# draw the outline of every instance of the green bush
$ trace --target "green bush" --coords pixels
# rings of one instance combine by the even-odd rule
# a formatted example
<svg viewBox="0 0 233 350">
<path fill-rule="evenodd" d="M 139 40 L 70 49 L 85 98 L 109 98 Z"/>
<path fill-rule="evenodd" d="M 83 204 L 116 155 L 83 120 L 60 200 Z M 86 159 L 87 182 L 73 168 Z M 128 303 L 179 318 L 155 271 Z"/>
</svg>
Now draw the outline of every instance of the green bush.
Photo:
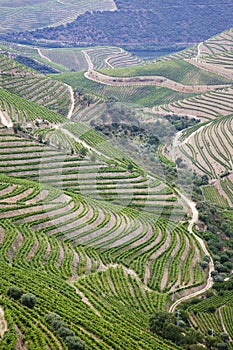
<svg viewBox="0 0 233 350">
<path fill-rule="evenodd" d="M 23 290 L 22 289 L 15 286 L 12 286 L 8 288 L 7 292 L 7 296 L 8 296 L 16 300 L 20 299 L 23 294 Z"/>
<path fill-rule="evenodd" d="M 34 294 L 30 294 L 30 293 L 28 294 L 23 294 L 21 299 L 21 303 L 26 306 L 30 308 L 33 308 L 37 302 L 36 296 Z"/>
</svg>

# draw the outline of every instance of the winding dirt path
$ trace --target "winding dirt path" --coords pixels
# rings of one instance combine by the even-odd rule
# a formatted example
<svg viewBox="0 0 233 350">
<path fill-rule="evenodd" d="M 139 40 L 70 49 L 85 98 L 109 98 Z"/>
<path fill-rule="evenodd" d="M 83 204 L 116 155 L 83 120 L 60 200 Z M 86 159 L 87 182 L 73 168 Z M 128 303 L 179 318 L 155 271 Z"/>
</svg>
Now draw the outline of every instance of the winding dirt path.
<svg viewBox="0 0 233 350">
<path fill-rule="evenodd" d="M 232 341 L 232 339 L 229 334 L 225 326 L 221 311 L 224 306 L 223 306 L 218 309 L 218 310 L 220 318 L 221 323 L 224 333 L 228 334 L 228 336 L 231 343 Z"/>
<path fill-rule="evenodd" d="M 39 49 L 41 48 L 37 48 L 38 53 L 42 59 L 48 60 L 47 61 L 52 63 L 52 60 L 46 56 L 42 54 L 41 50 Z"/>
<path fill-rule="evenodd" d="M 178 305 L 181 303 L 190 299 L 198 296 L 204 293 L 213 286 L 213 280 L 211 276 L 212 271 L 214 271 L 214 265 L 213 260 L 209 253 L 204 241 L 198 236 L 193 232 L 193 225 L 197 222 L 198 218 L 198 211 L 196 208 L 196 203 L 195 203 L 188 198 L 182 193 L 178 190 L 177 191 L 178 193 L 181 198 L 188 206 L 191 209 L 192 213 L 192 217 L 189 223 L 188 230 L 189 233 L 192 234 L 199 243 L 205 255 L 207 255 L 210 257 L 209 268 L 209 274 L 205 287 L 198 291 L 194 292 L 179 299 L 174 302 L 171 306 L 169 310 L 170 313 L 174 312 Z"/>
<path fill-rule="evenodd" d="M 77 294 L 82 298 L 82 302 L 83 302 L 90 307 L 93 311 L 98 317 L 102 317 L 100 313 L 89 300 L 82 291 L 81 291 L 75 286 L 74 281 L 70 281 L 72 282 L 70 283 L 74 288 Z"/>
<path fill-rule="evenodd" d="M 4 311 L 2 307 L 0 307 L 0 338 L 3 338 L 4 333 L 8 330 L 8 327 L 7 322 L 4 317 Z"/>
<path fill-rule="evenodd" d="M 94 148 L 92 147 L 84 141 L 80 139 L 73 134 L 69 131 L 68 130 L 63 128 L 62 125 L 58 127 L 62 132 L 68 136 L 74 139 L 81 144 L 86 148 L 89 150 L 93 151 L 95 153 L 100 156 L 102 156 L 108 159 L 112 159 L 110 157 L 101 152 L 100 152 Z"/>
<path fill-rule="evenodd" d="M 66 84 L 65 84 L 68 88 L 70 93 L 71 105 L 69 109 L 68 116 L 67 114 L 67 119 L 71 119 L 71 117 L 73 113 L 75 105 L 75 101 L 73 88 L 70 85 Z"/>
<path fill-rule="evenodd" d="M 69 111 L 67 117 L 69 119 L 70 119 L 73 113 L 75 104 L 74 93 L 73 88 L 69 85 L 64 83 L 68 88 L 70 93 L 71 105 L 69 109 Z M 49 58 L 47 56 L 43 55 L 40 49 L 38 47 L 37 49 L 38 53 L 40 56 L 42 58 L 48 61 L 49 62 L 53 63 L 53 61 Z"/>
<path fill-rule="evenodd" d="M 91 59 L 86 50 L 82 50 L 81 52 L 82 52 L 88 64 L 88 72 L 93 71 L 94 69 L 93 63 L 92 63 Z"/>
<path fill-rule="evenodd" d="M 109 76 L 98 72 L 92 69 L 93 65 L 88 63 L 89 65 L 89 69 L 84 75 L 87 79 L 103 84 L 113 86 L 141 86 L 152 85 L 164 87 L 180 92 L 195 93 L 202 93 L 210 91 L 214 91 L 220 88 L 225 88 L 231 86 L 230 84 L 226 85 L 184 85 L 169 79 L 162 76 L 143 76 L 125 77 L 121 77 Z M 89 59 L 90 60 L 89 56 L 86 54 Z"/>
<path fill-rule="evenodd" d="M 203 43 L 202 41 L 201 43 L 199 43 L 197 48 L 198 50 L 197 55 L 194 59 L 197 63 L 199 60 L 200 55 L 201 57 L 201 47 Z"/>
</svg>

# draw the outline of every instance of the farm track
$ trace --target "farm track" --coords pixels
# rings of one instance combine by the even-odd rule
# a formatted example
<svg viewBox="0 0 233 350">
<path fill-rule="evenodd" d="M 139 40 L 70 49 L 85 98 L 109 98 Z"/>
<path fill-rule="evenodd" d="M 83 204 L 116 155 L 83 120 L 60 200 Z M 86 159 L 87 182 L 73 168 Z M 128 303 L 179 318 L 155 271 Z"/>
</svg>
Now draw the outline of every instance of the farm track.
<svg viewBox="0 0 233 350">
<path fill-rule="evenodd" d="M 71 106 L 70 104 L 69 111 L 67 117 L 67 119 L 71 119 L 72 115 L 74 111 L 75 105 L 75 101 L 73 88 L 69 85 L 65 84 L 68 88 L 70 93 Z"/>
<path fill-rule="evenodd" d="M 203 288 L 197 291 L 182 297 L 174 302 L 171 306 L 169 310 L 170 314 L 174 312 L 178 306 L 180 304 L 185 301 L 189 300 L 200 295 L 204 293 L 213 286 L 213 280 L 211 276 L 211 274 L 214 270 L 214 265 L 213 260 L 206 247 L 204 240 L 203 240 L 193 232 L 193 227 L 198 220 L 198 212 L 196 208 L 196 204 L 189 199 L 184 194 L 177 190 L 178 193 L 182 199 L 189 207 L 192 213 L 192 217 L 190 221 L 189 222 L 188 230 L 190 234 L 194 236 L 195 238 L 199 243 L 205 255 L 208 255 L 210 258 L 208 276 L 208 280 L 207 278 L 206 284 Z"/>
<path fill-rule="evenodd" d="M 231 343 L 232 341 L 232 339 L 227 330 L 225 326 L 223 318 L 222 313 L 221 311 L 224 306 L 222 307 L 221 307 L 218 309 L 219 315 L 223 330 L 225 334 L 228 334 L 229 340 Z"/>
<path fill-rule="evenodd" d="M 196 85 L 192 86 L 182 84 L 161 76 L 147 76 L 125 77 L 120 77 L 108 76 L 95 71 L 89 66 L 89 70 L 84 74 L 86 78 L 96 82 L 108 85 L 115 86 L 141 86 L 152 85 L 164 87 L 180 92 L 195 93 L 202 93 L 210 91 L 214 91 L 221 88 L 226 88 L 231 86 L 230 84 L 220 85 Z"/>
</svg>

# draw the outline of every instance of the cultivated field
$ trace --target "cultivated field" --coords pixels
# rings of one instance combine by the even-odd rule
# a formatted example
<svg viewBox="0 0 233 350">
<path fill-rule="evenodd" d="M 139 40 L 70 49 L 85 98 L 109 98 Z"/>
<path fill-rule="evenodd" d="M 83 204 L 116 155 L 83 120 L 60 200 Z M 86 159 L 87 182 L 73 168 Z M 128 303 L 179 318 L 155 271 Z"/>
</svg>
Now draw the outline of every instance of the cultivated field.
<svg viewBox="0 0 233 350">
<path fill-rule="evenodd" d="M 120 48 L 114 47 L 102 47 L 89 48 L 81 49 L 41 49 L 40 52 L 51 61 L 63 66 L 67 68 L 71 71 L 86 71 L 88 68 L 88 60 L 90 60 L 92 65 L 96 69 L 105 68 L 128 67 L 144 63 L 137 57 L 132 55 L 128 52 Z"/>
<path fill-rule="evenodd" d="M 118 48 L 97 47 L 73 51 L 68 60 L 63 50 L 40 50 L 44 60 L 55 60 L 53 55 L 58 51 L 57 64 L 73 69 L 85 69 L 88 73 L 79 72 L 54 75 L 43 75 L 4 56 L 0 56 L 0 250 L 1 270 L 0 293 L 0 350 L 70 350 L 69 341 L 85 342 L 85 350 L 177 350 L 183 348 L 150 332 L 149 319 L 155 311 L 174 310 L 179 302 L 207 291 L 213 284 L 213 277 L 221 279 L 224 288 L 186 305 L 188 322 L 199 329 L 207 342 L 210 329 L 220 342 L 224 332 L 228 334 L 228 349 L 232 350 L 232 291 L 225 289 L 225 282 L 230 282 L 231 250 L 226 248 L 231 239 L 230 235 L 219 235 L 212 259 L 203 239 L 214 245 L 215 233 L 196 229 L 205 226 L 197 220 L 205 215 L 194 202 L 196 196 L 206 205 L 212 205 L 210 212 L 220 222 L 218 210 L 225 215 L 226 220 L 232 220 L 233 194 L 233 125 L 232 82 L 229 77 L 209 72 L 196 66 L 198 57 L 192 63 L 181 59 L 183 53 L 174 59 L 148 65 Z M 122 151 L 117 133 L 124 113 L 132 121 L 147 119 L 159 128 L 164 115 L 170 115 L 173 130 L 180 131 L 172 141 L 172 132 L 167 136 L 168 144 L 155 137 L 149 139 L 149 149 L 144 139 L 144 134 L 138 123 L 125 130 L 124 137 L 133 135 L 133 127 L 139 131 L 132 143 L 141 143 L 141 147 L 159 161 L 161 168 L 148 172 L 128 154 L 127 145 Z M 104 122 L 111 127 L 113 142 L 108 141 L 104 135 L 89 127 L 103 117 L 104 110 L 112 113 Z M 32 293 L 37 302 L 32 308 L 22 304 L 25 295 L 17 299 L 10 292 L 12 286 L 24 294 Z M 179 175 L 181 169 L 194 189 L 193 197 L 188 198 L 183 189 L 185 185 Z M 190 124 L 188 118 L 180 119 L 176 116 L 193 116 L 202 122 Z M 196 174 L 192 184 L 188 162 Z M 179 326 L 179 311 L 174 326 Z M 119 108 L 109 109 L 116 101 Z M 121 69 L 121 65 L 134 67 Z M 104 68 L 101 72 L 94 70 Z"/>
<path fill-rule="evenodd" d="M 95 11 L 114 10 L 117 9 L 113 0 L 96 1 L 88 0 L 89 1 L 80 0 L 76 1 L 72 0 L 57 1 L 53 0 L 39 0 L 33 1 L 33 5 L 29 0 L 18 0 L 10 5 L 7 1 L 1 1 L 0 6 L 0 10 L 1 32 L 8 31 L 12 31 L 27 30 L 61 24 L 73 21 L 78 16 L 88 11 Z"/>
</svg>

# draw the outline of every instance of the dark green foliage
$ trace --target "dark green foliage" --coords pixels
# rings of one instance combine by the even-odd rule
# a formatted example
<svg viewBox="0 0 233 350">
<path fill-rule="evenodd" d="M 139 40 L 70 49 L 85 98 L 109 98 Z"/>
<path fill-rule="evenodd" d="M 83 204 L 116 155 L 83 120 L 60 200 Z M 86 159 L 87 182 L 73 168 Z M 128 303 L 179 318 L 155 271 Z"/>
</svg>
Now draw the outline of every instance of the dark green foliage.
<svg viewBox="0 0 233 350">
<path fill-rule="evenodd" d="M 174 126 L 177 131 L 181 131 L 182 130 L 195 125 L 199 123 L 200 121 L 200 120 L 196 118 L 192 118 L 186 117 L 188 116 L 183 117 L 176 115 L 167 115 L 163 117 L 168 120 L 170 124 L 171 123 Z"/>
<path fill-rule="evenodd" d="M 88 149 L 84 147 L 82 147 L 80 151 L 81 152 L 79 152 L 81 157 L 85 157 L 87 155 L 88 151 Z"/>
<path fill-rule="evenodd" d="M 177 310 L 176 314 L 172 314 L 162 311 L 158 311 L 154 313 L 150 320 L 150 328 L 151 332 L 156 334 L 177 344 L 181 346 L 185 349 L 189 349 L 190 350 L 190 345 L 194 345 L 191 349 L 197 349 L 194 347 L 198 344 L 205 344 L 205 340 L 203 336 L 200 332 L 195 330 L 188 327 L 187 318 L 187 314 L 182 310 Z"/>
<path fill-rule="evenodd" d="M 126 1 L 115 1 L 119 11 L 88 12 L 78 17 L 75 21 L 56 27 L 52 27 L 14 34 L 3 35 L 0 37 L 9 40 L 17 40 L 21 42 L 34 42 L 55 40 L 57 42 L 72 45 L 112 45 L 133 48 L 165 47 L 178 46 L 201 41 L 230 27 L 233 25 L 232 12 L 232 2 L 229 0 L 223 3 L 215 3 L 213 7 L 211 0 L 205 1 L 204 5 L 201 1 L 192 2 L 185 0 L 177 2 L 175 5 L 168 0 L 162 2 L 158 0 L 138 2 L 128 0 Z"/>
<path fill-rule="evenodd" d="M 52 328 L 54 328 L 56 331 L 65 325 L 64 324 L 62 321 L 60 316 L 54 313 L 50 313 L 45 316 L 45 321 L 49 324 L 50 324 Z"/>
<path fill-rule="evenodd" d="M 7 292 L 7 296 L 8 296 L 16 300 L 20 299 L 23 294 L 24 293 L 22 289 L 15 286 L 12 286 L 8 288 Z"/>
<path fill-rule="evenodd" d="M 220 350 L 227 350 L 229 347 L 227 343 L 220 343 L 218 344 L 217 345 L 217 349 Z"/>
<path fill-rule="evenodd" d="M 46 315 L 45 316 L 45 320 L 56 332 L 61 338 L 63 338 L 69 350 L 84 350 L 85 348 L 85 343 L 75 336 L 75 334 L 62 320 L 60 316 L 55 313 L 50 313 Z"/>
<path fill-rule="evenodd" d="M 21 303 L 26 306 L 30 308 L 33 308 L 37 302 L 37 299 L 35 295 L 30 293 L 28 294 L 23 294 L 21 298 Z"/>
<path fill-rule="evenodd" d="M 63 326 L 62 326 L 58 329 L 57 330 L 57 334 L 58 334 L 63 338 L 65 339 L 67 337 L 73 337 L 75 335 L 74 332 L 67 327 Z"/>
<path fill-rule="evenodd" d="M 18 123 L 14 123 L 13 126 L 14 133 L 17 134 L 19 130 L 20 132 L 22 129 L 20 124 Z"/>
<path fill-rule="evenodd" d="M 24 56 L 20 55 L 16 55 L 14 58 L 16 61 L 29 67 L 38 71 L 43 74 L 47 74 L 58 73 L 58 71 L 52 68 L 47 66 L 44 64 L 42 64 L 35 60 L 31 58 Z"/>
<path fill-rule="evenodd" d="M 85 345 L 81 340 L 74 336 L 70 336 L 66 337 L 65 341 L 67 345 L 69 350 L 83 350 L 85 349 Z"/>
<path fill-rule="evenodd" d="M 150 320 L 150 328 L 151 332 L 155 333 L 163 337 L 166 330 L 167 325 L 176 323 L 175 322 L 175 316 L 164 311 L 158 311 L 154 313 Z"/>
</svg>

